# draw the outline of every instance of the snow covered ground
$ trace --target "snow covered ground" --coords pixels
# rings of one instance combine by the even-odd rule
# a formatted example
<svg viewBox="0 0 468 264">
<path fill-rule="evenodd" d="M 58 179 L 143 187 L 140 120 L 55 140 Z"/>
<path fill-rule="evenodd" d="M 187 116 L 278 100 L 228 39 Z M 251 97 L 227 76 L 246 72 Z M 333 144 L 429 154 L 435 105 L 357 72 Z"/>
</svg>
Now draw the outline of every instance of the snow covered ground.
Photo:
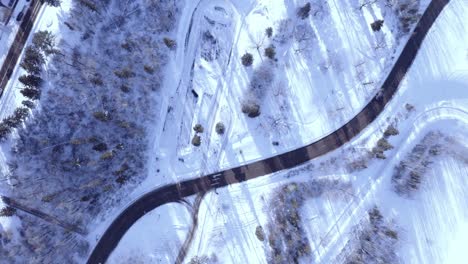
<svg viewBox="0 0 468 264">
<path fill-rule="evenodd" d="M 355 115 L 376 92 L 408 36 L 403 34 L 397 18 L 392 9 L 380 2 L 359 7 L 363 1 L 312 1 L 311 16 L 304 20 L 296 17 L 296 10 L 307 1 L 283 2 L 266 0 L 256 1 L 219 1 L 201 1 L 196 11 L 188 46 L 195 50 L 194 57 L 187 57 L 182 69 L 191 68 L 191 74 L 186 93 L 179 94 L 181 103 L 172 105 L 173 118 L 165 122 L 172 125 L 164 128 L 158 149 L 162 152 L 156 165 L 168 179 L 180 179 L 208 173 L 250 162 L 308 144 L 333 131 Z M 251 79 L 263 70 L 272 80 L 264 89 L 261 100 L 261 115 L 253 120 L 241 112 L 241 105 L 246 97 Z M 191 145 L 194 124 L 201 124 L 205 131 L 200 134 L 202 143 L 198 148 Z M 247 52 L 253 54 L 254 59 L 252 67 L 243 67 L 240 58 Z M 262 53 L 270 44 L 276 47 L 276 61 L 270 60 Z M 373 32 L 369 25 L 377 19 L 385 19 L 384 26 L 380 32 Z M 223 122 L 227 129 L 224 135 L 219 135 L 214 131 L 218 122 Z M 416 6 L 418 15 L 422 13 L 429 1 L 422 1 Z M 265 34 L 266 27 L 272 27 L 273 35 L 270 39 Z M 162 184 L 160 180 L 154 184 Z"/>
<path fill-rule="evenodd" d="M 339 263 L 351 256 L 357 243 L 356 227 L 366 222 L 367 213 L 375 204 L 397 232 L 397 244 L 394 249 L 389 247 L 404 263 L 464 263 L 467 257 L 461 249 L 466 242 L 468 216 L 465 211 L 468 200 L 467 184 L 468 168 L 468 140 L 466 132 L 468 128 L 468 51 L 464 43 L 468 42 L 468 28 L 464 26 L 464 18 L 468 16 L 468 6 L 465 1 L 453 0 L 442 13 L 426 38 L 418 55 L 397 94 L 376 122 L 372 124 L 357 138 L 343 148 L 313 161 L 296 169 L 253 180 L 246 183 L 231 186 L 206 195 L 200 207 L 198 229 L 185 262 L 197 256 L 213 262 L 226 263 L 267 263 L 270 249 L 268 238 L 268 223 L 273 220 L 271 201 L 278 195 L 274 190 L 291 183 L 306 183 L 312 180 L 336 180 L 344 184 L 350 183 L 352 187 L 345 192 L 332 188 L 318 197 L 308 197 L 300 210 L 301 222 L 310 243 L 311 258 L 320 263 Z M 427 167 L 421 177 L 421 183 L 410 198 L 396 194 L 392 179 L 397 168 L 419 143 L 432 144 L 426 147 L 441 145 L 442 151 L 419 161 Z M 372 149 L 390 123 L 398 128 L 400 134 L 387 138 L 393 148 L 385 152 L 386 160 L 371 158 L 366 153 Z M 255 230 L 261 225 L 265 233 L 265 240 L 260 242 Z M 356 169 L 350 166 L 355 160 L 363 160 L 366 168 Z M 441 134 L 433 141 L 425 140 L 434 130 Z M 137 240 L 121 242 L 121 244 L 138 244 Z M 141 252 L 142 257 L 147 256 L 152 252 Z M 173 257 L 179 252 L 172 251 Z M 184 213 L 174 218 L 180 219 Z"/>
<path fill-rule="evenodd" d="M 190 215 L 184 206 L 180 204 L 167 204 L 146 214 L 144 218 L 140 219 L 129 231 L 122 239 L 115 252 L 108 261 L 109 264 L 130 263 L 174 263 L 176 255 L 186 236 L 192 222 Z M 141 255 L 142 251 L 150 253 L 147 255 Z"/>
</svg>

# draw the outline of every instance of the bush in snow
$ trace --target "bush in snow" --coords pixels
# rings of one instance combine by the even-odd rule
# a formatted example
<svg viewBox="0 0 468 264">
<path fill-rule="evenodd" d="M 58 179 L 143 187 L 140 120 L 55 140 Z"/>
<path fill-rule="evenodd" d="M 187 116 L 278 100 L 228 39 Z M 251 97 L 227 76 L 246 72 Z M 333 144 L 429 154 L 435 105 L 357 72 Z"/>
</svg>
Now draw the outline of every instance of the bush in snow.
<svg viewBox="0 0 468 264">
<path fill-rule="evenodd" d="M 34 102 L 33 102 L 29 100 L 23 100 L 22 102 L 22 106 L 23 104 L 24 106 L 30 108 L 28 109 L 33 109 L 35 107 Z"/>
<path fill-rule="evenodd" d="M 398 129 L 393 125 L 389 125 L 385 131 L 384 133 L 384 137 L 389 138 L 387 137 L 398 135 L 399 133 Z"/>
<path fill-rule="evenodd" d="M 252 54 L 248 53 L 245 53 L 241 58 L 242 64 L 247 67 L 252 65 L 253 61 L 253 57 Z"/>
<path fill-rule="evenodd" d="M 405 109 L 409 112 L 413 111 L 415 108 L 414 106 L 408 103 L 405 104 Z"/>
<path fill-rule="evenodd" d="M 164 43 L 169 49 L 174 50 L 175 50 L 176 46 L 176 41 L 172 39 L 165 37 L 163 40 Z"/>
<path fill-rule="evenodd" d="M 276 53 L 275 47 L 272 45 L 271 45 L 265 49 L 264 52 L 265 56 L 273 60 L 275 59 Z"/>
<path fill-rule="evenodd" d="M 17 210 L 11 207 L 5 207 L 1 209 L 0 210 L 0 217 L 10 217 L 14 215 L 16 211 Z"/>
<path fill-rule="evenodd" d="M 279 20 L 279 24 L 275 32 L 276 32 L 274 38 L 272 39 L 282 45 L 287 43 L 292 38 L 294 30 L 294 26 L 291 20 L 289 19 L 284 19 L 280 21 Z"/>
<path fill-rule="evenodd" d="M 384 21 L 382 20 L 376 20 L 375 22 L 371 23 L 371 27 L 374 32 L 379 31 L 380 31 L 380 30 L 383 25 Z"/>
<path fill-rule="evenodd" d="M 248 117 L 254 118 L 260 115 L 260 106 L 256 103 L 252 101 L 248 100 L 242 103 L 242 109 L 241 107 L 242 112 L 248 115 Z"/>
<path fill-rule="evenodd" d="M 311 9 L 311 4 L 308 2 L 303 6 L 299 8 L 297 12 L 297 16 L 302 19 L 305 19 L 309 17 Z"/>
<path fill-rule="evenodd" d="M 44 0 L 45 3 L 51 6 L 56 7 L 60 6 L 61 4 L 61 0 Z"/>
<path fill-rule="evenodd" d="M 216 133 L 219 133 L 217 134 L 221 135 L 225 133 L 225 126 L 222 122 L 218 122 L 215 127 Z"/>
<path fill-rule="evenodd" d="M 198 133 L 203 133 L 204 129 L 204 127 L 200 124 L 196 124 L 193 128 L 194 131 Z"/>
<path fill-rule="evenodd" d="M 263 229 L 260 225 L 256 227 L 255 234 L 258 239 L 263 242 L 265 239 L 265 234 Z"/>
<path fill-rule="evenodd" d="M 266 27 L 265 33 L 268 38 L 271 38 L 273 35 L 273 29 L 272 27 L 268 27 L 267 29 Z"/>
<path fill-rule="evenodd" d="M 377 145 L 378 147 L 384 151 L 386 151 L 392 149 L 393 147 L 387 140 L 386 138 L 382 138 L 378 140 Z"/>
<path fill-rule="evenodd" d="M 193 137 L 191 142 L 193 143 L 191 144 L 197 147 L 201 145 L 201 137 L 197 134 L 196 133 Z"/>
</svg>

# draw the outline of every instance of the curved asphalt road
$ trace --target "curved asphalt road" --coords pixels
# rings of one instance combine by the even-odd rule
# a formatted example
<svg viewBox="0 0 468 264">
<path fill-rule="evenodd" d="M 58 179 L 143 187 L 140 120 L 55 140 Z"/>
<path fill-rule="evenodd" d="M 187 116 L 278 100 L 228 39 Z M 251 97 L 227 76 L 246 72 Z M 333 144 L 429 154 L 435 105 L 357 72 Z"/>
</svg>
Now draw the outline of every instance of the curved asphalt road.
<svg viewBox="0 0 468 264">
<path fill-rule="evenodd" d="M 105 232 L 91 254 L 87 263 L 92 264 L 105 262 L 127 230 L 140 218 L 147 212 L 167 203 L 180 201 L 184 197 L 241 182 L 282 170 L 292 168 L 340 147 L 362 131 L 367 125 L 374 121 L 394 95 L 401 81 L 410 67 L 427 33 L 438 16 L 450 0 L 432 0 L 428 7 L 419 21 L 414 31 L 381 88 L 381 92 L 373 98 L 363 110 L 347 123 L 340 128 L 320 140 L 306 146 L 263 160 L 235 168 L 174 184 L 161 187 L 142 196 L 122 212 L 112 223 Z"/>
</svg>

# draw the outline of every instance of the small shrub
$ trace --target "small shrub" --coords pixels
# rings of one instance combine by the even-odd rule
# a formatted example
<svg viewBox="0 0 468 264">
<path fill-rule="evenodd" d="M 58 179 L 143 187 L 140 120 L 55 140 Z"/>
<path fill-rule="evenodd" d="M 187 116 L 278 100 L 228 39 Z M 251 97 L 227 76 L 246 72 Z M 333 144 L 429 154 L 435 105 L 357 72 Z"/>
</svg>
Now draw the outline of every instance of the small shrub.
<svg viewBox="0 0 468 264">
<path fill-rule="evenodd" d="M 242 104 L 242 112 L 248 115 L 248 117 L 254 118 L 260 115 L 260 107 L 258 104 L 251 102 L 247 102 Z"/>
<path fill-rule="evenodd" d="M 23 102 L 22 100 L 22 105 L 31 109 L 33 109 L 35 106 L 33 102 L 29 100 L 24 100 Z"/>
<path fill-rule="evenodd" d="M 16 211 L 17 210 L 11 207 L 5 207 L 0 210 L 0 217 L 10 217 L 14 215 Z"/>
<path fill-rule="evenodd" d="M 104 84 L 102 78 L 98 75 L 96 75 L 92 77 L 91 76 L 90 81 L 91 83 L 97 86 L 103 86 Z"/>
<path fill-rule="evenodd" d="M 193 128 L 195 132 L 199 133 L 203 133 L 204 129 L 204 127 L 200 124 L 196 124 Z"/>
<path fill-rule="evenodd" d="M 414 106 L 408 103 L 406 104 L 405 105 L 405 109 L 409 112 L 413 111 L 415 108 Z"/>
<path fill-rule="evenodd" d="M 45 3 L 50 6 L 55 7 L 59 7 L 61 4 L 61 0 L 44 0 Z"/>
<path fill-rule="evenodd" d="M 311 5 L 308 1 L 303 7 L 299 8 L 297 12 L 297 16 L 302 19 L 305 19 L 309 17 L 311 9 Z"/>
<path fill-rule="evenodd" d="M 264 50 L 264 55 L 269 58 L 273 60 L 274 58 L 275 60 L 276 52 L 275 47 L 272 45 L 269 46 L 269 47 Z"/>
<path fill-rule="evenodd" d="M 399 134 L 399 131 L 392 125 L 388 126 L 384 133 L 384 136 L 388 138 L 390 136 L 394 136 Z"/>
<path fill-rule="evenodd" d="M 144 71 L 149 74 L 153 74 L 155 71 L 154 67 L 148 65 L 144 65 Z"/>
<path fill-rule="evenodd" d="M 109 160 L 113 158 L 114 156 L 114 152 L 112 151 L 108 151 L 104 153 L 100 156 L 101 161 L 102 160 Z"/>
<path fill-rule="evenodd" d="M 109 114 L 107 112 L 97 111 L 98 112 L 94 112 L 93 115 L 95 118 L 103 122 L 107 122 L 107 121 L 111 120 L 111 118 Z"/>
<path fill-rule="evenodd" d="M 222 122 L 218 122 L 216 125 L 215 129 L 218 134 L 221 135 L 225 133 L 225 126 Z"/>
<path fill-rule="evenodd" d="M 384 151 L 386 151 L 391 149 L 394 147 L 386 140 L 388 139 L 382 138 L 377 142 L 377 146 L 380 148 Z"/>
<path fill-rule="evenodd" d="M 120 88 L 121 91 L 125 93 L 129 93 L 131 90 L 129 86 L 125 85 L 121 85 Z"/>
<path fill-rule="evenodd" d="M 252 54 L 248 53 L 245 53 L 241 58 L 242 64 L 247 67 L 252 65 L 253 63 L 253 58 Z"/>
<path fill-rule="evenodd" d="M 273 34 L 273 29 L 272 27 L 268 27 L 267 29 L 266 27 L 265 33 L 268 38 L 271 38 Z"/>
<path fill-rule="evenodd" d="M 94 145 L 92 149 L 99 152 L 107 151 L 108 147 L 107 144 L 103 143 L 99 143 L 95 145 Z"/>
<path fill-rule="evenodd" d="M 201 145 L 201 137 L 198 135 L 196 133 L 192 139 L 192 145 L 196 146 L 197 147 Z"/>
<path fill-rule="evenodd" d="M 164 44 L 171 50 L 175 50 L 175 49 L 177 45 L 175 40 L 165 37 L 163 40 Z"/>
<path fill-rule="evenodd" d="M 263 242 L 265 239 L 265 234 L 263 229 L 262 226 L 261 227 L 260 225 L 256 227 L 255 234 L 258 239 Z"/>
<path fill-rule="evenodd" d="M 124 68 L 120 70 L 115 70 L 114 73 L 118 78 L 125 79 L 131 78 L 136 76 L 136 74 L 129 68 Z"/>
<path fill-rule="evenodd" d="M 382 26 L 383 26 L 384 20 L 376 20 L 375 22 L 371 23 L 371 27 L 374 32 L 379 31 L 380 31 Z"/>
</svg>

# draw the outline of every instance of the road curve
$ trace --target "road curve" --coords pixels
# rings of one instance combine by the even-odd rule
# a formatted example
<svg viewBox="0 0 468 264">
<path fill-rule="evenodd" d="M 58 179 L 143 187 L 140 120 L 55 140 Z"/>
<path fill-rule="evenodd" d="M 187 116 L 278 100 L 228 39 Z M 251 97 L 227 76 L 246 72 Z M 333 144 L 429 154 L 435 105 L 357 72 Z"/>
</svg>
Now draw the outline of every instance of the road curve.
<svg viewBox="0 0 468 264">
<path fill-rule="evenodd" d="M 394 95 L 400 83 L 413 62 L 420 47 L 427 33 L 443 9 L 451 0 L 432 0 L 416 26 L 414 31 L 406 44 L 392 69 L 382 85 L 381 92 L 372 99 L 357 115 L 344 125 L 330 134 L 315 142 L 305 146 L 279 155 L 227 170 L 174 184 L 164 186 L 147 193 L 142 196 L 125 209 L 111 224 L 102 236 L 86 262 L 90 264 L 104 263 L 110 255 L 128 229 L 147 212 L 167 203 L 180 201 L 184 197 L 252 179 L 279 171 L 292 168 L 338 148 L 360 133 L 369 124 L 374 121 Z"/>
</svg>

